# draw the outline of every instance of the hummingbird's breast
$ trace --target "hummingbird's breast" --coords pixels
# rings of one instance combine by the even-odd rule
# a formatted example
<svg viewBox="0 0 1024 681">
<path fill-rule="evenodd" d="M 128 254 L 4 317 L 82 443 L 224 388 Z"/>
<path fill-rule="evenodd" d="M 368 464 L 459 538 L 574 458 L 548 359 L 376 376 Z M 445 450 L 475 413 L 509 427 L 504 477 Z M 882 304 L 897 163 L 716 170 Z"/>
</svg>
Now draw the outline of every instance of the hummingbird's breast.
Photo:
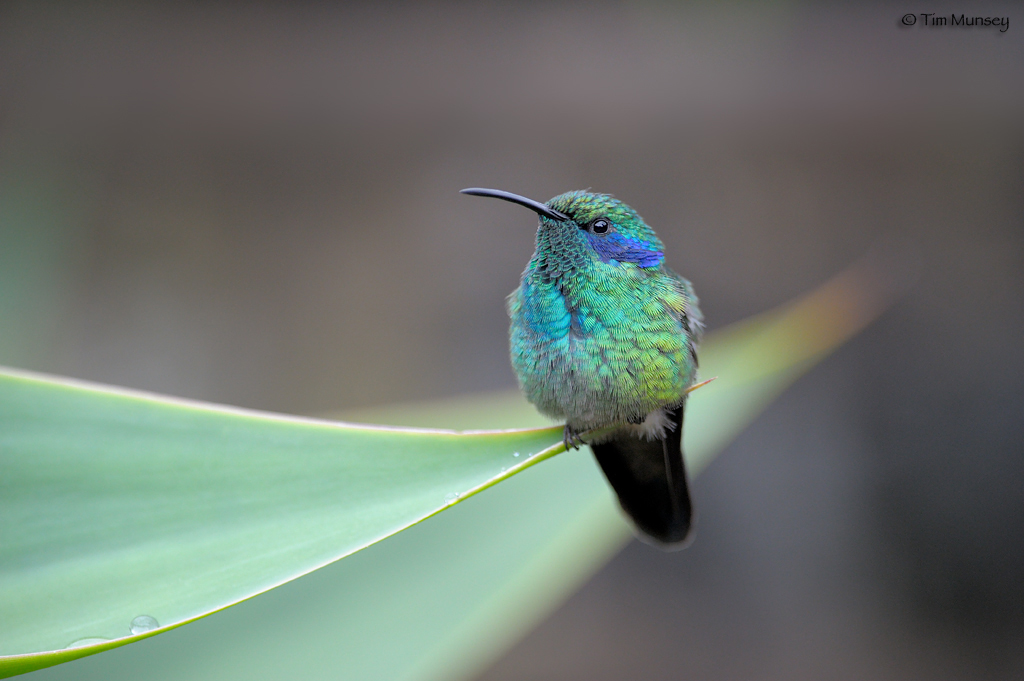
<svg viewBox="0 0 1024 681">
<path fill-rule="evenodd" d="M 626 264 L 583 272 L 555 280 L 527 271 L 518 289 L 509 297 L 511 359 L 515 373 L 528 399 L 543 413 L 566 421 L 578 430 L 640 419 L 664 406 L 678 406 L 695 377 L 696 367 L 690 338 L 678 315 L 665 303 L 666 275 Z"/>
</svg>

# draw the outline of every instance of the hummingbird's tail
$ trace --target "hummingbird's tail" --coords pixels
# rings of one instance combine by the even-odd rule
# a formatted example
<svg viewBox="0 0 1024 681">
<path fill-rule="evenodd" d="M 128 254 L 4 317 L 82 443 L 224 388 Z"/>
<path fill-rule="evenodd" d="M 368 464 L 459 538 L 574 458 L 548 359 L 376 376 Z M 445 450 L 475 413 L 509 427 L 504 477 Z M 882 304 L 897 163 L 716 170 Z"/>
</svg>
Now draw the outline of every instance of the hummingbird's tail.
<svg viewBox="0 0 1024 681">
<path fill-rule="evenodd" d="M 611 438 L 600 443 L 590 445 L 607 479 L 617 494 L 621 506 L 645 538 L 666 549 L 679 549 L 685 547 L 692 538 L 692 520 L 693 514 L 681 445 L 685 403 L 665 414 L 675 427 L 666 429 L 662 439 L 648 440 L 625 430 L 615 433 Z"/>
</svg>

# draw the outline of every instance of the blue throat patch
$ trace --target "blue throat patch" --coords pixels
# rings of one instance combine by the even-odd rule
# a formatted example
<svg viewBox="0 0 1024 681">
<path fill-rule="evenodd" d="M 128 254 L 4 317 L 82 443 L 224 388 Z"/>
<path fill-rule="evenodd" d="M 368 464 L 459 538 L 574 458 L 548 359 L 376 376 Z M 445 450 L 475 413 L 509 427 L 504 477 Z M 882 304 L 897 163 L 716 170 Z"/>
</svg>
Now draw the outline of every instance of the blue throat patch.
<svg viewBox="0 0 1024 681">
<path fill-rule="evenodd" d="M 598 254 L 603 262 L 613 261 L 634 263 L 642 267 L 657 267 L 664 261 L 664 254 L 653 247 L 649 243 L 614 233 L 602 237 L 591 233 L 585 233 L 591 246 Z"/>
</svg>

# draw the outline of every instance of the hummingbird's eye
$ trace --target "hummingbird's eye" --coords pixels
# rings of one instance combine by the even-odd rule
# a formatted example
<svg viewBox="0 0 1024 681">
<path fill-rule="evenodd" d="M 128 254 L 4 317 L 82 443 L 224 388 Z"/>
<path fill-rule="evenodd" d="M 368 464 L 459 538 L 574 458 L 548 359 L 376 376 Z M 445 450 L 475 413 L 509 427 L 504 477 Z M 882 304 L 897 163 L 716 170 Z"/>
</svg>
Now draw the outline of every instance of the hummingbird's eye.
<svg viewBox="0 0 1024 681">
<path fill-rule="evenodd" d="M 608 231 L 609 225 L 607 221 L 603 219 L 598 219 L 593 222 L 591 226 L 591 230 L 596 234 L 603 234 Z"/>
</svg>

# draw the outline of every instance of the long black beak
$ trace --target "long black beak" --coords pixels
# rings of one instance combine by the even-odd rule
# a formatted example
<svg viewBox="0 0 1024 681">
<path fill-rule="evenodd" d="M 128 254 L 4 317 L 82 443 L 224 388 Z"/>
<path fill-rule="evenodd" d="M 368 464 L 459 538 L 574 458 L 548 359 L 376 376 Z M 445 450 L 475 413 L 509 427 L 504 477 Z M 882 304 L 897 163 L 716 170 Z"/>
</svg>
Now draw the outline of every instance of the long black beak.
<svg viewBox="0 0 1024 681">
<path fill-rule="evenodd" d="M 508 192 L 500 190 L 481 188 L 465 188 L 460 193 L 469 195 L 496 198 L 508 201 L 526 207 L 540 215 L 558 221 L 569 221 L 570 217 L 541 203 L 525 197 Z"/>
</svg>

